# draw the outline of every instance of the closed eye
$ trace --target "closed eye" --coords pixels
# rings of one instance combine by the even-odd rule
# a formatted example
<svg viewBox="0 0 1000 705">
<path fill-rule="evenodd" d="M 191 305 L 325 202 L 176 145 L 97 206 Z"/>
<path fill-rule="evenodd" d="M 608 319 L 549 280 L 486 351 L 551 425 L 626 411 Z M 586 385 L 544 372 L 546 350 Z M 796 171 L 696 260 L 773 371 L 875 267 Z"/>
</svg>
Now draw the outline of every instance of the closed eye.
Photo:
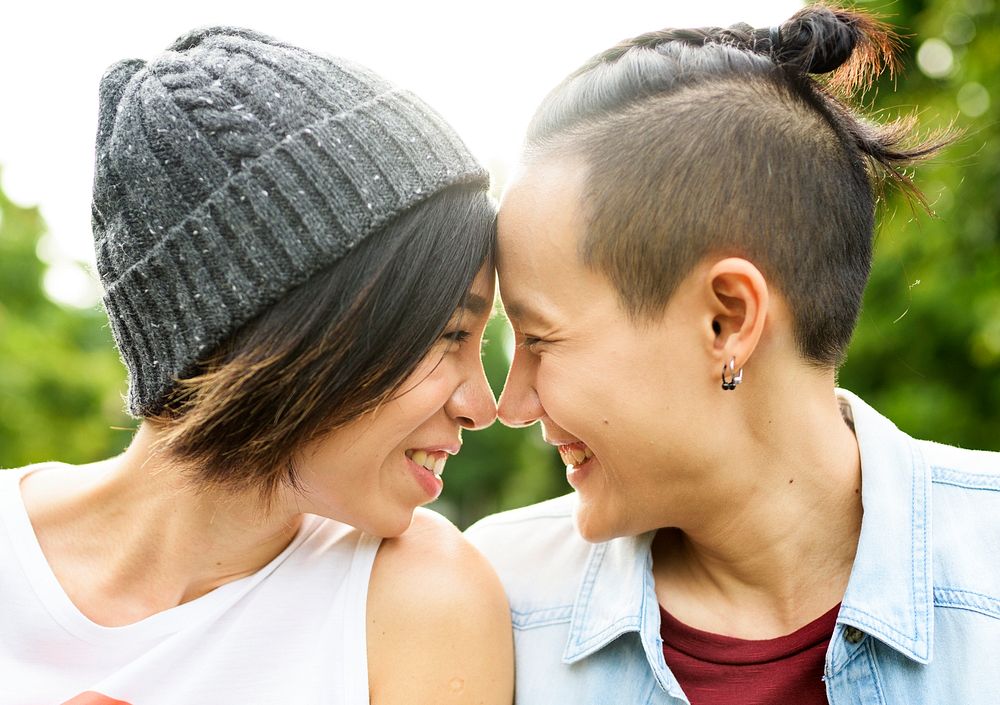
<svg viewBox="0 0 1000 705">
<path fill-rule="evenodd" d="M 540 347 L 545 341 L 540 338 L 532 336 L 525 336 L 518 346 L 532 354 L 537 354 Z"/>
<path fill-rule="evenodd" d="M 463 330 L 457 330 L 444 333 L 441 337 L 445 340 L 461 344 L 468 340 L 472 336 L 471 332 Z"/>
</svg>

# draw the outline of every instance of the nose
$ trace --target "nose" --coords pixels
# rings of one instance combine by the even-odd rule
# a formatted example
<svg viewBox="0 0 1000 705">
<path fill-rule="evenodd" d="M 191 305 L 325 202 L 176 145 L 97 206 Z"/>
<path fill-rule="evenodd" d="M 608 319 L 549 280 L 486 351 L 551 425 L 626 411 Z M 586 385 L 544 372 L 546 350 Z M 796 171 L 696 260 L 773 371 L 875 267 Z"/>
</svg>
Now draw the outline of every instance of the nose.
<svg viewBox="0 0 1000 705">
<path fill-rule="evenodd" d="M 515 349 L 514 357 L 501 394 L 498 409 L 498 416 L 503 424 L 512 427 L 522 427 L 536 423 L 545 413 L 533 384 L 535 361 L 526 359 L 527 353 L 519 349 Z"/>
<path fill-rule="evenodd" d="M 470 430 L 479 430 L 487 427 L 493 423 L 497 416 L 496 400 L 487 380 L 482 364 L 477 355 L 476 360 L 475 371 L 456 388 L 446 405 L 446 412 L 459 423 L 461 427 Z"/>
</svg>

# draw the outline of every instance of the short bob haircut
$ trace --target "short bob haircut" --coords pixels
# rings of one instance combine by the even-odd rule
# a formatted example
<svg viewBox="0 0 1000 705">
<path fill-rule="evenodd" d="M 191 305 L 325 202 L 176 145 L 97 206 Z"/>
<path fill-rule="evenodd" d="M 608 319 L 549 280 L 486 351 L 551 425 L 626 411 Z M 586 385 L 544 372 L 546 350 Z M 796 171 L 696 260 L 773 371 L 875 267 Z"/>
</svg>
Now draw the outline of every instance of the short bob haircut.
<svg viewBox="0 0 1000 705">
<path fill-rule="evenodd" d="M 189 468 L 193 480 L 201 487 L 217 486 L 235 492 L 255 490 L 266 507 L 280 485 L 298 487 L 294 461 L 297 451 L 311 441 L 372 410 L 396 393 L 406 393 L 398 388 L 438 340 L 461 305 L 480 269 L 493 264 L 496 230 L 496 205 L 484 187 L 457 185 L 434 194 L 361 242 L 354 250 L 289 293 L 284 298 L 243 327 L 201 361 L 193 375 L 179 381 L 168 395 L 163 410 L 148 419 L 164 431 L 159 447 Z"/>
<path fill-rule="evenodd" d="M 634 37 L 595 57 L 554 89 L 536 112 L 527 135 L 526 160 L 579 155 L 589 168 L 583 197 L 587 231 L 580 244 L 581 260 L 610 277 L 629 316 L 642 321 L 663 310 L 679 282 L 706 256 L 739 256 L 754 262 L 790 304 L 798 349 L 805 361 L 822 369 L 840 365 L 855 327 L 871 265 L 877 184 L 891 182 L 923 200 L 903 170 L 951 141 L 946 133 L 921 142 L 912 138 L 912 119 L 880 124 L 868 120 L 850 105 L 850 93 L 869 84 L 886 65 L 893 67 L 897 37 L 866 13 L 814 4 L 803 9 L 779 27 L 758 29 L 742 24 L 727 28 L 669 29 Z"/>
</svg>

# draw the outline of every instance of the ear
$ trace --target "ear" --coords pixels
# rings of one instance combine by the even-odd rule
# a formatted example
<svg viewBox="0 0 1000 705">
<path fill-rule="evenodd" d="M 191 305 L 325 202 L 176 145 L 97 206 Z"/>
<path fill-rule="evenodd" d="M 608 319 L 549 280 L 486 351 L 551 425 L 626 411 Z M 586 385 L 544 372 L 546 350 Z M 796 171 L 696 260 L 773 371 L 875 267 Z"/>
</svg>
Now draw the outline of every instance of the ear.
<svg viewBox="0 0 1000 705">
<path fill-rule="evenodd" d="M 737 371 L 744 366 L 753 354 L 762 336 L 770 305 L 768 288 L 764 276 L 754 264 L 742 258 L 726 258 L 715 263 L 710 268 L 705 280 L 711 318 L 711 325 L 713 336 L 713 353 L 717 356 L 719 365 L 726 366 L 734 358 Z"/>
</svg>

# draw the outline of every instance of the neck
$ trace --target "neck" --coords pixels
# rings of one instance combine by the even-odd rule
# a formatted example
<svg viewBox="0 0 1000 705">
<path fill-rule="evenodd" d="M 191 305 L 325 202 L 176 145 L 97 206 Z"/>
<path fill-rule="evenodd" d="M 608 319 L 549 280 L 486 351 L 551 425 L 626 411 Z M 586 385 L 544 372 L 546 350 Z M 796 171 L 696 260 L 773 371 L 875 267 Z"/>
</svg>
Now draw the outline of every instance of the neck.
<svg viewBox="0 0 1000 705">
<path fill-rule="evenodd" d="M 798 378 L 783 386 L 768 385 L 765 378 L 755 389 L 749 385 L 736 391 L 745 393 L 721 427 L 733 429 L 719 467 L 709 471 L 713 480 L 682 527 L 658 531 L 653 550 L 657 594 L 666 609 L 695 628 L 747 638 L 769 638 L 787 634 L 829 610 L 842 599 L 855 555 L 862 517 L 860 459 L 855 437 L 842 415 L 833 391 L 833 376 L 806 369 Z"/>
<path fill-rule="evenodd" d="M 234 495 L 195 487 L 176 464 L 152 449 L 159 433 L 145 423 L 122 456 L 45 478 L 46 472 L 22 485 L 25 502 L 43 550 L 64 588 L 80 609 L 95 621 L 110 626 L 126 624 L 201 596 L 219 586 L 256 572 L 281 552 L 295 536 L 302 515 L 282 512 L 262 513 L 255 495 Z"/>
</svg>

